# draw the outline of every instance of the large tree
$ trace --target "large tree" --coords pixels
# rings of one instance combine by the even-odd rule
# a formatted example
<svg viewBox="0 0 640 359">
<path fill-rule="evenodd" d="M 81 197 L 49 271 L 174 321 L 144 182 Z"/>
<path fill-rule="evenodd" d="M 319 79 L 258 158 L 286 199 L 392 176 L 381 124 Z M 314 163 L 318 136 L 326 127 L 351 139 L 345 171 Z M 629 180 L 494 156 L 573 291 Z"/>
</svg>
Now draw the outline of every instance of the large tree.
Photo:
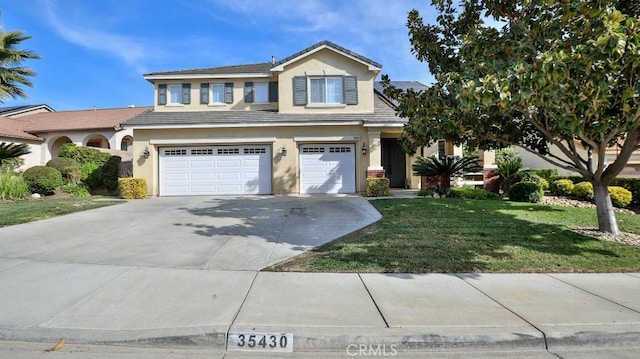
<svg viewBox="0 0 640 359">
<path fill-rule="evenodd" d="M 21 31 L 0 31 L 0 104 L 10 98 L 15 98 L 19 97 L 26 98 L 26 93 L 23 91 L 22 86 L 33 86 L 29 78 L 35 76 L 35 72 L 28 68 L 22 66 L 25 61 L 29 59 L 38 59 L 41 57 L 30 51 L 17 49 L 16 47 L 26 40 L 32 37 L 24 35 Z"/>
<path fill-rule="evenodd" d="M 403 148 L 410 153 L 443 137 L 457 144 L 467 143 L 485 149 L 515 145 L 541 157 L 550 163 L 578 173 L 593 184 L 600 231 L 619 233 L 607 187 L 625 166 L 633 151 L 640 148 L 640 25 L 636 1 L 575 0 L 462 0 L 455 4 L 452 0 L 432 0 L 433 5 L 439 14 L 435 24 L 425 24 L 417 10 L 409 12 L 408 25 L 412 50 L 420 61 L 426 61 L 436 81 L 426 92 L 401 91 L 390 86 L 386 75 L 386 94 L 399 99 L 398 115 L 409 119 L 402 137 Z M 605 150 L 613 146 L 619 147 L 617 157 L 613 162 L 605 163 Z"/>
</svg>

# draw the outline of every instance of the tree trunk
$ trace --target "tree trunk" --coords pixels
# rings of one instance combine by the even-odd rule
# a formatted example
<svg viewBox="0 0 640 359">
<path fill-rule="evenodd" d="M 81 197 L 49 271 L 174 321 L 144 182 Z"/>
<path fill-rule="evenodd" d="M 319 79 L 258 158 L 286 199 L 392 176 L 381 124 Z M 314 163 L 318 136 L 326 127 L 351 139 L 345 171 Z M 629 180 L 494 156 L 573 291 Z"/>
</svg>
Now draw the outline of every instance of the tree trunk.
<svg viewBox="0 0 640 359">
<path fill-rule="evenodd" d="M 440 179 L 440 194 L 448 195 L 450 191 L 451 185 L 450 174 L 445 174 L 447 175 L 441 175 L 439 179 Z"/>
<path fill-rule="evenodd" d="M 614 208 L 611 202 L 607 184 L 600 181 L 593 181 L 594 191 L 594 198 L 596 206 L 599 231 L 615 234 L 620 234 L 614 212 Z"/>
</svg>

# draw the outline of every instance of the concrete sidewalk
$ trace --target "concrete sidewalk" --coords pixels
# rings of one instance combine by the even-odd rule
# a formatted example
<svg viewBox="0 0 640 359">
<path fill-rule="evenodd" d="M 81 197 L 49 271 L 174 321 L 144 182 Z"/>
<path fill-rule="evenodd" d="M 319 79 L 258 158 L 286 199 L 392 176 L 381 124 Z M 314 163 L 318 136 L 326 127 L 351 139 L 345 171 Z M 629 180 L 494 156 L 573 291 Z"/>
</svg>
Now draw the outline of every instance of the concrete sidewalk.
<svg viewBox="0 0 640 359">
<path fill-rule="evenodd" d="M 640 274 L 356 274 L 287 273 L 158 268 L 66 263 L 55 263 L 1 259 L 0 264 L 0 336 L 3 340 L 56 341 L 64 337 L 68 343 L 113 343 L 175 347 L 200 347 L 236 353 L 237 347 L 227 344 L 227 333 L 289 333 L 293 335 L 293 353 L 330 352 L 353 356 L 354 349 L 401 354 L 429 351 L 512 351 L 538 353 L 559 352 L 584 347 L 622 349 L 640 353 Z M 262 357 L 269 348 L 263 349 L 255 355 Z"/>
</svg>

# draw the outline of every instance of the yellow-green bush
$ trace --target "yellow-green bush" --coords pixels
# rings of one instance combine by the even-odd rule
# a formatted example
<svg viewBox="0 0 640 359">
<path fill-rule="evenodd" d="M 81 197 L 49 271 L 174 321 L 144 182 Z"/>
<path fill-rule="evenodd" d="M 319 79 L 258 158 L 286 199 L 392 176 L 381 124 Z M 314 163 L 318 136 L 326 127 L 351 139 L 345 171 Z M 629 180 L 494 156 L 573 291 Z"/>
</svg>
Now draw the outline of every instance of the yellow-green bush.
<svg viewBox="0 0 640 359">
<path fill-rule="evenodd" d="M 540 184 L 541 188 L 542 186 L 543 191 L 545 191 L 549 190 L 550 186 L 549 181 L 546 179 L 541 177 Z"/>
<path fill-rule="evenodd" d="M 594 196 L 594 191 L 592 183 L 588 182 L 580 182 L 574 186 L 572 193 L 575 197 L 581 200 L 593 200 Z"/>
<path fill-rule="evenodd" d="M 616 207 L 626 207 L 631 203 L 632 199 L 632 193 L 625 188 L 617 186 L 609 186 L 608 189 L 612 204 Z"/>
<path fill-rule="evenodd" d="M 121 197 L 125 199 L 142 199 L 146 198 L 147 194 L 147 187 L 146 180 L 142 178 L 118 178 L 118 186 Z"/>
<path fill-rule="evenodd" d="M 557 195 L 561 195 L 564 196 L 572 194 L 574 188 L 574 184 L 571 180 L 567 179 L 560 179 L 552 182 L 550 186 L 550 190 L 553 194 Z"/>
<path fill-rule="evenodd" d="M 381 197 L 390 195 L 390 180 L 387 178 L 367 178 L 367 197 Z"/>
</svg>

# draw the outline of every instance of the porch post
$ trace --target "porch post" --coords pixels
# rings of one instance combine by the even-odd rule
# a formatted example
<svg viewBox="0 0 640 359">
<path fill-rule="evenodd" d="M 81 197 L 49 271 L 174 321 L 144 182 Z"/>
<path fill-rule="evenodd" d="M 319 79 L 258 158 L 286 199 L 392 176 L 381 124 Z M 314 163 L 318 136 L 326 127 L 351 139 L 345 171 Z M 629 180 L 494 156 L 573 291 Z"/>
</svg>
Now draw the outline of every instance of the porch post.
<svg viewBox="0 0 640 359">
<path fill-rule="evenodd" d="M 380 137 L 381 131 L 369 131 L 368 134 L 369 161 L 369 165 L 367 169 L 367 177 L 377 177 L 381 178 L 385 177 L 385 171 L 381 164 L 382 154 L 381 142 Z"/>
</svg>

